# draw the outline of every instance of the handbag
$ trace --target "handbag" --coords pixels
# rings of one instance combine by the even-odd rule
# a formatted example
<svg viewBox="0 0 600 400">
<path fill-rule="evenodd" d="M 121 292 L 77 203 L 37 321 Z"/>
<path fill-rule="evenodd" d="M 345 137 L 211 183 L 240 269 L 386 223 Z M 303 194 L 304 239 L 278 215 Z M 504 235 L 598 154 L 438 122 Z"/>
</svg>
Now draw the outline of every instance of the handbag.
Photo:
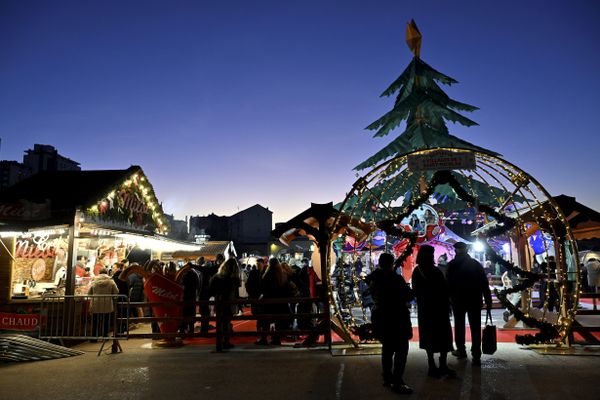
<svg viewBox="0 0 600 400">
<path fill-rule="evenodd" d="M 482 332 L 482 353 L 485 354 L 490 355 L 494 354 L 497 349 L 497 344 L 496 327 L 493 323 L 491 313 L 489 310 L 487 312 L 485 326 Z M 489 324 L 487 323 L 489 318 Z"/>
</svg>

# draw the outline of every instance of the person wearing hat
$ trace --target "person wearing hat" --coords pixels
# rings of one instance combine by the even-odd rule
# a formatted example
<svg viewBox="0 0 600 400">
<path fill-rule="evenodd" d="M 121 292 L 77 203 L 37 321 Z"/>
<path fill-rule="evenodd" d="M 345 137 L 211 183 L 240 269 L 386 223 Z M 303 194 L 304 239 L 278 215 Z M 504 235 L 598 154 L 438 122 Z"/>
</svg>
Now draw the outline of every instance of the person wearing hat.
<svg viewBox="0 0 600 400">
<path fill-rule="evenodd" d="M 465 343 L 465 314 L 468 318 L 472 342 L 471 346 L 472 364 L 478 366 L 481 362 L 481 321 L 482 297 L 485 301 L 487 310 L 491 310 L 492 302 L 488 280 L 482 265 L 468 255 L 468 246 L 462 242 L 457 242 L 454 246 L 456 253 L 455 258 L 448 263 L 447 278 L 455 324 L 455 342 L 457 349 L 451 353 L 460 359 L 467 357 Z"/>
<path fill-rule="evenodd" d="M 384 386 L 389 387 L 395 392 L 402 394 L 409 394 L 414 391 L 404 382 L 403 378 L 409 347 L 409 341 L 413 335 L 409 311 L 407 304 L 414 296 L 412 291 L 403 278 L 395 272 L 394 259 L 393 255 L 389 253 L 382 253 L 379 258 L 379 268 L 375 269 L 366 279 L 374 302 L 371 317 L 374 335 L 382 344 L 381 359 L 382 363 Z"/>
</svg>

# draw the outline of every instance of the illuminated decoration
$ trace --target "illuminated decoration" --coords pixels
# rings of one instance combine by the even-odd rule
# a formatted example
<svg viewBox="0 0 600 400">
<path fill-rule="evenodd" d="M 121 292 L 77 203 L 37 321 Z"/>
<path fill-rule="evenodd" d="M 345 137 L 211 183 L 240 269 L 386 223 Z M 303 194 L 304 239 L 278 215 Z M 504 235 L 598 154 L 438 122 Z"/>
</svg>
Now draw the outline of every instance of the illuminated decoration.
<svg viewBox="0 0 600 400">
<path fill-rule="evenodd" d="M 15 258 L 31 258 L 35 259 L 40 258 L 46 259 L 47 258 L 55 258 L 55 248 L 48 240 L 50 235 L 24 235 L 17 239 L 15 246 Z"/>
<path fill-rule="evenodd" d="M 166 236 L 169 230 L 169 225 L 161 206 L 156 197 L 152 187 L 140 168 L 129 177 L 125 179 L 116 187 L 110 189 L 107 195 L 86 209 L 86 222 L 125 228 L 155 232 Z"/>
<path fill-rule="evenodd" d="M 443 220 L 439 217 L 438 213 L 431 205 L 424 203 L 420 207 L 413 211 L 410 215 L 403 219 L 400 223 L 404 230 L 416 233 L 416 243 L 425 243 L 436 239 L 445 231 Z"/>
<path fill-rule="evenodd" d="M 517 289 L 523 290 L 524 305 L 513 313 L 528 325 L 539 328 L 540 334 L 527 339 L 521 339 L 523 343 L 562 343 L 566 338 L 570 326 L 575 315 L 579 292 L 579 275 L 576 245 L 565 217 L 550 195 L 537 181 L 515 166 L 491 154 L 473 151 L 477 162 L 477 169 L 473 171 L 437 171 L 423 191 L 418 185 L 414 190 L 417 195 L 403 202 L 400 207 L 391 207 L 392 199 L 385 203 L 377 204 L 377 209 L 385 212 L 373 213 L 371 208 L 381 197 L 397 191 L 397 185 L 414 173 L 408 168 L 406 155 L 384 162 L 359 179 L 344 201 L 338 207 L 343 214 L 375 224 L 387 233 L 387 242 L 409 240 L 402 253 L 398 254 L 397 266 L 402 264 L 416 246 L 416 234 L 404 229 L 403 224 L 413 211 L 426 204 L 438 185 L 449 185 L 463 201 L 475 204 L 478 212 L 483 213 L 488 223 L 477 231 L 476 238 L 483 247 L 488 259 L 516 272 L 524 281 Z M 361 325 L 370 322 L 370 312 L 355 287 L 347 285 L 333 286 L 334 311 L 348 331 L 364 331 Z M 528 247 L 527 226 L 534 223 L 542 233 L 541 237 L 546 250 L 554 249 L 557 269 L 544 275 L 533 272 L 536 264 L 535 253 Z M 548 297 L 539 311 L 536 306 L 539 296 L 534 285 L 542 280 L 554 285 L 561 294 L 558 312 L 549 310 Z M 513 194 L 505 197 L 498 196 L 492 206 L 478 202 L 479 193 L 472 190 L 473 186 L 462 187 L 460 181 L 473 182 L 477 179 L 481 183 L 477 188 L 490 187 L 487 197 L 498 192 L 493 188 L 498 187 L 504 192 Z M 499 237 L 507 237 L 520 249 L 514 254 L 499 255 L 492 248 L 491 243 Z M 362 279 L 352 267 L 342 269 L 346 282 L 356 282 L 355 286 L 359 286 Z M 510 309 L 506 296 L 510 291 L 498 291 L 497 296 Z M 573 281 L 569 281 L 567 272 L 570 268 L 577 271 Z M 464 179 L 459 181 L 456 177 L 461 175 Z"/>
<path fill-rule="evenodd" d="M 522 306 L 518 310 L 505 300 L 509 290 L 497 291 L 498 298 L 523 322 L 540 330 L 538 334 L 519 338 L 520 343 L 528 344 L 535 343 L 560 344 L 565 342 L 576 312 L 580 285 L 580 275 L 576 244 L 566 218 L 552 197 L 535 179 L 495 153 L 450 135 L 446 120 L 472 127 L 477 124 L 456 111 L 475 111 L 476 107 L 453 100 L 440 88 L 439 83 L 449 85 L 458 81 L 437 71 L 420 59 L 421 36 L 412 20 L 406 41 L 414 54 L 412 61 L 400 76 L 383 92 L 382 97 L 397 94 L 393 109 L 366 128 L 375 131 L 375 137 L 385 137 L 405 120 L 405 130 L 381 150 L 357 166 L 356 171 L 372 168 L 356 181 L 343 202 L 336 206 L 340 213 L 367 224 L 373 224 L 387 233 L 387 243 L 400 242 L 395 248 L 397 257 L 396 266 L 402 265 L 416 251 L 418 234 L 407 228 L 406 219 L 420 207 L 430 207 L 440 211 L 456 211 L 465 225 L 479 224 L 471 241 L 479 241 L 488 260 L 501 265 L 519 275 L 522 281 L 516 290 L 522 291 Z M 367 326 L 370 322 L 370 312 L 361 283 L 365 271 L 361 266 L 361 274 L 356 273 L 357 256 L 340 262 L 330 277 L 330 291 L 335 314 L 344 325 L 345 332 L 368 332 Z M 528 243 L 533 225 L 539 232 L 543 254 L 556 256 L 556 269 L 548 268 L 543 274 L 536 272 L 536 255 Z M 558 312 L 549 301 L 550 287 L 559 294 Z M 545 282 L 546 295 L 540 297 L 535 286 L 539 282 Z M 505 249 L 501 241 L 508 242 L 508 249 L 500 256 L 493 247 Z"/>
</svg>

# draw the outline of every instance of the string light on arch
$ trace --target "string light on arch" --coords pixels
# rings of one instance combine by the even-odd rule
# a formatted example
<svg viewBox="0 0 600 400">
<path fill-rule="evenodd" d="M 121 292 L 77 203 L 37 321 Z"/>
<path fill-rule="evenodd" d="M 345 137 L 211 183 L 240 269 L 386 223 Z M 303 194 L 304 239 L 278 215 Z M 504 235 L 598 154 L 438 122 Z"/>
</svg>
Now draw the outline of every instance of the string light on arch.
<svg viewBox="0 0 600 400">
<path fill-rule="evenodd" d="M 427 204 L 431 195 L 448 184 L 455 194 L 455 202 L 471 203 L 478 213 L 484 214 L 484 221 L 477 227 L 479 234 L 471 239 L 487 259 L 518 275 L 521 283 L 515 290 L 496 290 L 497 297 L 513 314 L 525 324 L 539 329 L 539 333 L 518 338 L 522 344 L 543 343 L 553 345 L 565 343 L 570 327 L 573 322 L 580 292 L 580 275 L 576 244 L 562 211 L 544 188 L 532 177 L 514 165 L 494 155 L 482 152 L 473 151 L 477 163 L 476 170 L 468 173 L 459 170 L 440 173 L 424 173 L 425 187 L 419 180 L 406 178 L 415 173 L 407 168 L 406 155 L 384 162 L 358 179 L 339 207 L 340 215 L 347 215 L 358 221 L 372 221 L 380 228 L 388 228 L 388 235 L 385 250 L 392 250 L 389 242 L 402 239 L 389 233 L 398 235 L 397 224 L 422 204 Z M 353 285 L 335 285 L 341 278 L 329 277 L 330 290 L 332 294 L 333 311 L 348 333 L 359 331 L 362 324 L 370 323 L 368 308 L 364 319 L 359 310 L 365 308 L 364 298 L 356 295 L 356 287 L 362 278 L 355 271 L 344 272 Z M 554 254 L 556 258 L 556 273 L 551 276 L 539 274 L 536 268 L 541 261 L 527 246 L 511 255 L 501 250 L 524 244 L 528 246 L 525 226 L 536 224 L 541 232 L 546 254 Z M 543 304 L 537 304 L 536 286 L 537 282 L 546 282 L 566 294 L 559 297 L 558 304 L 550 304 L 547 295 Z M 526 300 L 524 306 L 519 309 L 511 305 L 507 298 L 519 290 Z M 394 208 L 387 206 L 411 189 L 414 194 Z M 403 252 L 396 255 L 406 259 L 418 244 L 409 243 Z M 439 201 L 431 205 L 442 212 L 446 204 Z M 476 189 L 477 198 L 469 193 Z M 425 154 L 436 150 L 425 150 Z M 576 273 L 569 274 L 569 269 Z"/>
</svg>

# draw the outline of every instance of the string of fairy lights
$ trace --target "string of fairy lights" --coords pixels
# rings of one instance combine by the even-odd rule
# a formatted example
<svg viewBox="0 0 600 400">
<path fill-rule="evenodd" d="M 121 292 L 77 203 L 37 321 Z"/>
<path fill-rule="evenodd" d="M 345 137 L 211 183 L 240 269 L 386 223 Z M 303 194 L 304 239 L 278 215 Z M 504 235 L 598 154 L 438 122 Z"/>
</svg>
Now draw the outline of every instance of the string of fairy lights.
<svg viewBox="0 0 600 400">
<path fill-rule="evenodd" d="M 120 190 L 125 190 L 132 191 L 138 194 L 143 200 L 156 227 L 157 234 L 167 235 L 169 230 L 169 225 L 164 215 L 162 207 L 158 201 L 153 188 L 141 170 L 134 173 L 128 178 L 123 181 L 119 186 L 114 188 L 109 192 L 97 203 L 89 207 L 86 211 L 91 215 L 96 216 L 100 216 L 101 210 L 118 201 L 117 197 Z"/>
<path fill-rule="evenodd" d="M 576 245 L 565 217 L 547 191 L 532 177 L 514 165 L 491 154 L 473 151 L 477 162 L 476 170 L 440 171 L 428 175 L 421 173 L 421 184 L 411 187 L 412 195 L 407 199 L 402 198 L 402 207 L 392 207 L 393 203 L 405 195 L 405 186 L 416 174 L 407 167 L 407 154 L 383 163 L 359 178 L 340 206 L 341 215 L 346 214 L 385 231 L 390 238 L 408 239 L 408 243 L 395 264 L 401 266 L 414 250 L 416 243 L 416 234 L 397 228 L 401 221 L 422 205 L 428 203 L 438 185 L 448 184 L 459 200 L 472 204 L 488 223 L 483 229 L 478 230 L 476 239 L 484 243 L 484 252 L 488 260 L 519 276 L 519 283 L 511 288 L 495 289 L 496 297 L 516 318 L 527 326 L 540 329 L 537 334 L 518 336 L 517 341 L 522 344 L 551 343 L 564 343 L 575 317 L 580 293 L 580 273 Z M 347 278 L 345 268 L 340 268 L 342 281 L 351 278 L 353 295 L 346 297 L 344 284 L 330 287 L 334 312 L 345 325 L 346 333 L 365 331 L 352 312 L 353 308 L 359 308 L 363 318 L 359 319 L 364 326 L 367 314 L 358 287 L 361 277 L 356 274 L 356 262 L 359 258 L 355 248 L 352 254 L 351 276 Z M 514 244 L 528 240 L 527 233 L 533 226 L 539 229 L 545 255 L 553 248 L 556 259 L 556 271 L 547 270 L 543 273 L 532 271 L 535 258 L 532 250 L 522 248 L 515 254 L 500 256 L 488 242 L 496 238 L 505 238 Z M 532 297 L 536 285 L 545 282 L 545 295 L 539 311 L 534 307 Z M 481 203 L 474 184 L 476 180 L 488 188 L 492 204 Z M 557 314 L 548 311 L 551 287 L 559 292 L 559 304 Z M 509 301 L 507 297 L 516 292 L 526 293 L 525 302 L 520 308 Z M 464 186 L 456 179 L 459 175 L 464 182 Z M 417 153 L 425 154 L 433 150 L 425 150 Z M 437 204 L 437 208 L 443 208 L 443 204 Z M 458 149 L 443 149 L 454 151 Z"/>
</svg>

